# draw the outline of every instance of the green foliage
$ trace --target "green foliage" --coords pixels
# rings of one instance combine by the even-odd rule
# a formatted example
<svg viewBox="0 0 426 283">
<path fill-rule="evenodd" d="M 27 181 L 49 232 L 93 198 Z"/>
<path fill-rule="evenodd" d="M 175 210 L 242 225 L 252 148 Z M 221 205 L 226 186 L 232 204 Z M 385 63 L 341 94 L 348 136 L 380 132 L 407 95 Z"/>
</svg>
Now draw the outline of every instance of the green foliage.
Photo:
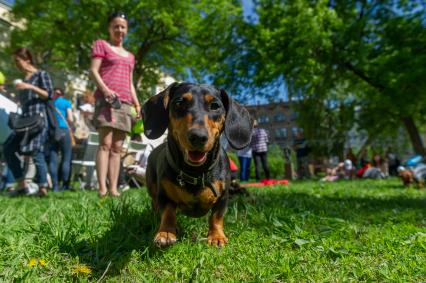
<svg viewBox="0 0 426 283">
<path fill-rule="evenodd" d="M 97 281 L 114 282 L 189 282 L 242 282 L 301 282 L 384 281 L 423 282 L 426 278 L 424 265 L 426 258 L 426 230 L 425 192 L 412 188 L 404 189 L 398 179 L 387 180 L 340 182 L 326 184 L 317 182 L 295 182 L 288 185 L 250 189 L 250 196 L 238 196 L 230 200 L 225 220 L 225 232 L 230 240 L 228 245 L 221 249 L 210 247 L 206 244 L 207 226 L 207 217 L 191 218 L 178 214 L 179 232 L 178 241 L 174 246 L 164 249 L 155 248 L 152 240 L 158 227 L 159 217 L 150 208 L 150 201 L 145 189 L 126 191 L 120 199 L 98 199 L 95 192 L 82 191 L 52 194 L 43 199 L 25 197 L 12 199 L 0 194 L 0 221 L 2 228 L 0 239 L 0 281 L 57 282 L 93 282 Z"/>
<path fill-rule="evenodd" d="M 28 46 L 35 51 L 40 62 L 66 72 L 83 73 L 89 68 L 91 47 L 93 41 L 99 38 L 108 39 L 107 26 L 107 17 L 111 12 L 119 10 L 123 11 L 129 16 L 129 35 L 125 43 L 125 47 L 135 54 L 136 60 L 135 77 L 138 87 L 138 91 L 144 96 L 149 95 L 150 88 L 157 83 L 161 71 L 171 75 L 178 79 L 186 78 L 191 66 L 207 64 L 203 58 L 205 53 L 210 54 L 220 53 L 233 22 L 241 17 L 241 4 L 223 0 L 213 1 L 193 1 L 189 0 L 175 1 L 156 1 L 124 0 L 102 1 L 97 0 L 81 1 L 60 0 L 56 1 L 46 0 L 35 1 L 27 0 L 19 0 L 13 7 L 13 14 L 17 20 L 25 19 L 27 28 L 14 30 L 12 36 L 12 48 L 23 45 Z"/>
<path fill-rule="evenodd" d="M 425 3 L 421 1 L 330 1 L 324 0 L 318 1 L 300 0 L 290 1 L 268 0 L 260 0 L 255 2 L 258 20 L 238 25 L 237 30 L 238 34 L 232 43 L 238 42 L 242 44 L 234 53 L 230 52 L 232 67 L 225 63 L 219 66 L 217 78 L 223 77 L 223 72 L 227 73 L 227 83 L 231 86 L 235 84 L 254 85 L 260 87 L 273 83 L 283 77 L 287 82 L 290 95 L 297 98 L 307 99 L 311 107 L 301 107 L 300 124 L 309 129 L 309 122 L 312 128 L 307 131 L 308 138 L 321 140 L 325 137 L 333 143 L 329 149 L 323 147 L 318 151 L 331 153 L 338 150 L 350 125 L 357 123 L 361 129 L 367 131 L 371 140 L 383 135 L 394 135 L 399 127 L 406 126 L 416 151 L 423 151 L 416 125 L 425 123 L 426 84 L 426 54 Z M 338 108 L 328 106 L 329 102 L 338 104 Z M 359 114 L 353 115 L 355 105 Z"/>
<path fill-rule="evenodd" d="M 281 147 L 277 145 L 274 144 L 269 146 L 268 151 L 268 163 L 270 171 L 271 177 L 275 179 L 279 179 L 283 178 L 284 174 L 284 166 L 285 164 L 284 155 Z"/>
</svg>

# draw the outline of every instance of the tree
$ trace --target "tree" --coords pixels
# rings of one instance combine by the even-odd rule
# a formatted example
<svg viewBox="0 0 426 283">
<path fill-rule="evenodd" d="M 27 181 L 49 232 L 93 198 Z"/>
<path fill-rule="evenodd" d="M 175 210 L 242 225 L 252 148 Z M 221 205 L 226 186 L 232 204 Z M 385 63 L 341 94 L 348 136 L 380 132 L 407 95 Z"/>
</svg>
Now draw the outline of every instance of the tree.
<svg viewBox="0 0 426 283">
<path fill-rule="evenodd" d="M 17 0 L 12 11 L 16 20 L 25 19 L 27 29 L 15 30 L 12 34 L 12 48 L 23 45 L 30 46 L 32 50 L 36 52 L 39 62 L 65 72 L 82 73 L 89 69 L 91 45 L 96 38 L 107 38 L 107 16 L 113 11 L 125 11 L 129 18 L 129 35 L 125 46 L 134 53 L 136 58 L 135 77 L 138 86 L 138 91 L 149 96 L 148 90 L 157 83 L 161 72 L 165 72 L 180 80 L 188 77 L 189 68 L 194 65 L 200 65 L 204 63 L 203 56 L 207 51 L 211 53 L 220 52 L 222 37 L 228 33 L 229 26 L 235 21 L 242 17 L 240 4 L 236 2 L 223 0 L 207 1 L 194 1 L 188 0 L 172 1 L 124 0 L 103 1 L 99 0 L 41 0 L 37 1 L 25 0 Z"/>
<path fill-rule="evenodd" d="M 424 122 L 425 116 L 421 110 L 425 108 L 426 68 L 426 31 L 425 27 L 426 11 L 424 2 L 420 1 L 389 0 L 385 1 L 303 0 L 286 1 L 274 0 L 258 0 L 257 5 L 258 22 L 247 23 L 240 30 L 240 41 L 247 43 L 235 58 L 237 70 L 227 70 L 228 74 L 242 76 L 259 86 L 267 84 L 284 76 L 288 83 L 291 95 L 303 93 L 303 99 L 319 101 L 334 99 L 333 94 L 340 86 L 346 85 L 350 95 L 356 94 L 356 100 L 361 108 L 358 122 L 370 133 L 374 135 L 384 133 L 390 127 L 394 127 L 396 121 L 407 129 L 414 149 L 417 153 L 425 155 L 425 150 L 420 138 L 417 124 Z"/>
</svg>

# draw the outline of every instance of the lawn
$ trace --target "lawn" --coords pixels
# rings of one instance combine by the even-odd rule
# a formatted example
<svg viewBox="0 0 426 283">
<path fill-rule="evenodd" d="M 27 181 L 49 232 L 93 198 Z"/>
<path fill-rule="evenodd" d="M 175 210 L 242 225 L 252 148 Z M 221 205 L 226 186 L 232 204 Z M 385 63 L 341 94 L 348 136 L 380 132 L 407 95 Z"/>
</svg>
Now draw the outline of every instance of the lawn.
<svg viewBox="0 0 426 283">
<path fill-rule="evenodd" d="M 98 199 L 95 192 L 68 192 L 61 194 L 51 194 L 45 199 L 30 197 L 12 199 L 4 195 L 0 195 L 0 226 L 0 281 L 55 282 L 73 281 L 140 282 L 188 282 L 239 282 L 243 281 L 260 282 L 304 282 L 379 281 L 426 282 L 426 190 L 420 191 L 414 188 L 403 189 L 397 179 L 382 181 L 359 181 L 330 183 L 310 182 L 296 182 L 286 186 L 267 187 L 251 189 L 249 197 L 241 196 L 231 199 L 225 221 L 225 230 L 231 242 L 222 249 L 206 246 L 207 218 L 194 219 L 179 215 L 179 232 L 177 245 L 160 250 L 151 244 L 158 221 L 156 215 L 151 212 L 149 199 L 145 190 L 132 190 L 125 192 L 120 199 Z"/>
</svg>

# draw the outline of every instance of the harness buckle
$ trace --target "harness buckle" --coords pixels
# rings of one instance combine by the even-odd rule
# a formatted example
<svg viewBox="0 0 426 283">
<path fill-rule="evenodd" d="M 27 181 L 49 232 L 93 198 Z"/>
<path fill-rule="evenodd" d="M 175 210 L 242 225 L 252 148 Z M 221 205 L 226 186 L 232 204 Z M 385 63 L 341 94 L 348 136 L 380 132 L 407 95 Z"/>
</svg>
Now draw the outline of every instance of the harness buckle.
<svg viewBox="0 0 426 283">
<path fill-rule="evenodd" d="M 183 187 L 185 183 L 183 179 L 182 174 L 184 172 L 180 171 L 179 175 L 177 176 L 177 180 L 180 186 Z"/>
<path fill-rule="evenodd" d="M 178 176 L 177 175 L 177 180 L 180 186 L 184 186 L 185 183 L 196 186 L 197 185 L 199 184 L 199 178 L 191 176 L 186 174 L 182 171 L 181 170 Z M 201 184 L 204 188 L 205 185 L 204 174 L 204 172 L 201 178 Z"/>
</svg>

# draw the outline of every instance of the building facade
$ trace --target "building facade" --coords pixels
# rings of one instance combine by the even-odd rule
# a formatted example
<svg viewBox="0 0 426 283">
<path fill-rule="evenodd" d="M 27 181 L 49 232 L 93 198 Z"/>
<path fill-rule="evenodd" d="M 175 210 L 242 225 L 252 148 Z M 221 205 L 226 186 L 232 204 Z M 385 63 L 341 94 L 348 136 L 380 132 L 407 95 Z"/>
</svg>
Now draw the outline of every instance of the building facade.
<svg viewBox="0 0 426 283">
<path fill-rule="evenodd" d="M 268 132 L 271 145 L 272 144 L 276 144 L 282 147 L 293 147 L 297 138 L 303 133 L 303 129 L 298 126 L 296 121 L 298 116 L 298 112 L 291 108 L 291 102 L 278 102 L 274 103 L 245 106 L 252 118 L 257 120 L 259 127 L 265 128 Z"/>
<path fill-rule="evenodd" d="M 18 28 L 23 25 L 22 24 L 14 22 L 10 16 L 10 12 L 11 8 L 10 4 L 6 1 L 0 0 L 0 70 L 6 77 L 6 87 L 10 83 L 8 79 L 11 77 L 14 77 L 18 75 L 18 71 L 12 62 L 12 58 L 8 49 L 9 46 L 11 33 L 13 29 Z"/>
</svg>

